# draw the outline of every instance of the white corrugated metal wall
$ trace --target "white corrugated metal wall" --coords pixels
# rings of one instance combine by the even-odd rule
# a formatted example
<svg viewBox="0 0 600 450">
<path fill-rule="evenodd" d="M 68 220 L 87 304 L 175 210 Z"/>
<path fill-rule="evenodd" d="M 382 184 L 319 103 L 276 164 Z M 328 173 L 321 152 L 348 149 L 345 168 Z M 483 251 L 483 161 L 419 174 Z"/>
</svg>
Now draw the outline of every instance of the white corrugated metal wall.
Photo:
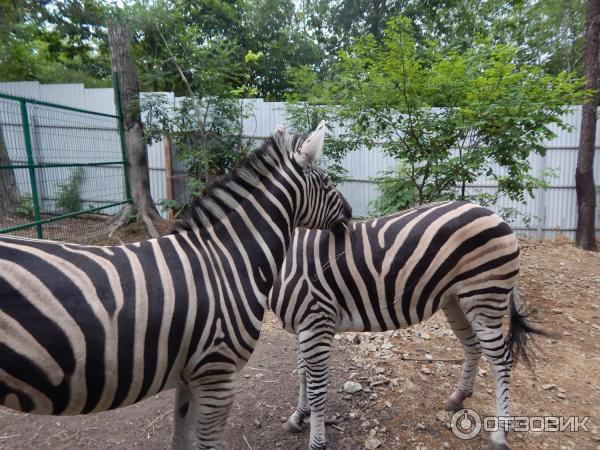
<svg viewBox="0 0 600 450">
<path fill-rule="evenodd" d="M 551 237 L 561 232 L 572 238 L 576 224 L 576 199 L 574 178 L 578 143 L 581 108 L 576 106 L 571 113 L 565 116 L 565 121 L 572 126 L 572 131 L 553 129 L 557 137 L 542 144 L 548 149 L 545 158 L 535 154 L 531 159 L 534 175 L 539 175 L 546 169 L 556 169 L 558 177 L 549 180 L 551 188 L 535 191 L 535 199 L 528 199 L 525 205 L 503 199 L 497 207 L 515 207 L 522 215 L 512 222 L 513 227 L 523 234 L 538 238 Z M 13 83 L 0 83 L 0 92 L 53 102 L 110 114 L 115 113 L 112 89 L 86 89 L 82 84 L 41 85 L 37 82 L 17 82 Z M 341 163 L 349 171 L 349 179 L 341 184 L 340 189 L 352 204 L 356 216 L 366 216 L 370 211 L 369 203 L 377 197 L 377 190 L 371 179 L 381 172 L 394 168 L 394 160 L 377 149 L 370 151 L 364 149 L 348 154 Z M 244 135 L 260 141 L 271 134 L 278 124 L 285 124 L 285 104 L 280 102 L 267 102 L 257 99 L 248 99 L 245 104 L 252 105 L 253 114 L 244 120 Z M 158 142 L 149 147 L 150 176 L 152 196 L 157 203 L 166 198 L 165 155 L 163 142 Z M 495 188 L 493 181 L 480 177 L 469 189 L 493 192 Z M 600 151 L 595 159 L 595 175 L 600 179 Z M 179 100 L 171 93 L 161 93 L 175 104 Z M 522 217 L 530 217 L 530 222 L 526 223 Z"/>
</svg>

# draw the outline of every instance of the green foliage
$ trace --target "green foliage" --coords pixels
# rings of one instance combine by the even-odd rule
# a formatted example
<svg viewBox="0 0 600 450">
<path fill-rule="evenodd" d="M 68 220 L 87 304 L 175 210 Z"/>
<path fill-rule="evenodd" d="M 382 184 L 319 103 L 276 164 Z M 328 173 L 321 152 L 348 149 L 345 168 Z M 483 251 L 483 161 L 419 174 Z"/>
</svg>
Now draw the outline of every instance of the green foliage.
<svg viewBox="0 0 600 450">
<path fill-rule="evenodd" d="M 321 163 L 324 165 L 333 183 L 338 184 L 347 175 L 347 171 L 341 166 L 341 161 L 348 151 L 354 148 L 345 133 L 332 133 L 332 129 L 338 120 L 335 106 L 328 104 L 329 100 L 325 84 L 319 79 L 317 73 L 305 65 L 288 71 L 288 75 L 291 81 L 292 90 L 286 97 L 286 119 L 293 131 L 307 135 L 316 128 L 320 121 L 325 120 L 329 129 L 329 134 L 325 142 L 323 151 L 324 157 Z"/>
<path fill-rule="evenodd" d="M 326 90 L 330 93 L 329 103 L 339 105 L 338 113 L 341 123 L 346 125 L 355 141 L 370 148 L 380 145 L 384 152 L 403 163 L 396 176 L 414 195 L 413 204 L 422 204 L 436 199 L 467 198 L 466 186 L 482 175 L 495 179 L 499 186 L 499 194 L 523 202 L 525 193 L 531 194 L 537 185 L 529 172 L 528 156 L 533 153 L 544 153 L 542 141 L 554 136 L 550 126 L 567 127 L 560 119 L 568 106 L 582 101 L 586 94 L 581 88 L 583 81 L 563 72 L 557 75 L 544 74 L 539 68 L 524 64 L 516 65 L 517 49 L 510 45 L 496 44 L 485 38 L 464 51 L 441 52 L 435 42 L 418 49 L 409 20 L 402 18 L 390 20 L 380 41 L 369 35 L 360 39 L 347 51 L 341 53 L 336 77 Z M 505 176 L 495 173 L 491 167 L 496 164 L 506 172 Z M 406 206 L 406 196 L 402 195 L 397 209 Z M 380 180 L 384 187 L 389 185 L 389 180 Z"/>
<path fill-rule="evenodd" d="M 68 179 L 58 185 L 58 196 L 56 204 L 59 209 L 66 213 L 75 212 L 82 209 L 82 203 L 79 195 L 79 191 L 83 177 L 84 172 L 82 167 L 77 167 L 72 170 Z"/>
<path fill-rule="evenodd" d="M 29 219 L 35 219 L 35 214 L 33 198 L 31 194 L 27 194 L 21 196 L 19 205 L 15 212 L 20 216 Z"/>
<path fill-rule="evenodd" d="M 160 209 L 163 212 L 167 212 L 170 210 L 174 209 L 178 209 L 181 207 L 180 206 L 176 200 L 168 199 L 162 199 L 157 205 Z"/>
<path fill-rule="evenodd" d="M 214 97 L 198 98 L 185 98 L 177 105 L 170 104 L 165 96 L 157 95 L 147 96 L 141 107 L 146 115 L 146 135 L 150 142 L 166 136 L 174 146 L 177 159 L 185 165 L 189 176 L 188 184 L 193 196 L 198 196 L 212 180 L 230 171 L 251 148 L 253 142 L 242 135 L 242 120 L 252 114 L 251 106 L 239 99 Z"/>
<path fill-rule="evenodd" d="M 110 85 L 110 65 L 106 45 L 106 36 L 104 28 L 106 5 L 98 0 L 50 0 L 40 1 L 18 0 L 10 2 L 0 2 L 0 80 L 37 80 L 48 83 L 69 82 L 82 82 L 91 87 Z"/>
</svg>

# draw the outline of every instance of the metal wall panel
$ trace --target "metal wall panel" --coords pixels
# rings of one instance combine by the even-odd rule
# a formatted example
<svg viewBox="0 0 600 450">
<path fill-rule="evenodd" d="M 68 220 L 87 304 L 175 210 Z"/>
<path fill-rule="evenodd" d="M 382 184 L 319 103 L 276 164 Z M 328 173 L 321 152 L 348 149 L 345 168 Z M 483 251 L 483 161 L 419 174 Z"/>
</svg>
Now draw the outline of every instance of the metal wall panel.
<svg viewBox="0 0 600 450">
<path fill-rule="evenodd" d="M 581 106 L 576 106 L 563 118 L 572 130 L 563 130 L 554 125 L 549 127 L 557 136 L 542 143 L 547 149 L 546 156 L 532 155 L 530 159 L 533 174 L 538 176 L 548 169 L 555 169 L 556 177 L 549 179 L 550 189 L 535 191 L 535 198 L 528 198 L 525 205 L 502 198 L 493 209 L 497 211 L 511 207 L 519 213 L 510 223 L 519 233 L 538 238 L 551 237 L 561 232 L 573 239 L 576 222 L 576 201 L 574 180 L 581 115 Z M 382 152 L 379 147 L 371 150 L 361 149 L 347 155 L 341 163 L 349 172 L 349 179 L 340 185 L 340 189 L 350 202 L 356 216 L 367 216 L 371 211 L 370 203 L 378 196 L 378 191 L 372 179 L 384 172 L 395 169 L 396 161 Z M 84 89 L 81 84 L 67 85 L 41 85 L 37 82 L 18 82 L 14 83 L 0 83 L 0 91 L 15 95 L 46 100 L 105 113 L 115 113 L 112 88 Z M 244 106 L 249 115 L 243 120 L 243 135 L 255 139 L 255 145 L 259 145 L 261 140 L 269 136 L 279 124 L 287 125 L 284 102 L 266 102 L 260 99 L 244 99 Z M 164 162 L 164 142 L 156 142 L 149 146 L 148 158 L 151 170 L 150 179 L 153 199 L 158 203 L 166 197 L 166 186 Z M 5 125 L 3 130 L 9 153 L 15 160 L 21 157 L 22 137 L 17 128 L 11 129 L 11 125 Z M 493 193 L 495 189 L 494 181 L 482 175 L 467 189 L 469 193 L 480 191 Z M 80 136 L 60 149 L 53 148 L 53 157 L 59 157 L 62 151 L 66 157 L 78 148 L 86 148 L 86 139 Z M 595 174 L 600 180 L 600 151 L 596 151 Z M 182 100 L 171 93 L 160 93 L 176 104 Z M 495 175 L 504 175 L 506 171 L 492 164 Z M 38 118 L 38 125 L 51 125 L 49 118 Z M 98 168 L 95 170 L 113 174 L 115 168 Z M 19 177 L 23 176 L 22 187 L 28 188 L 25 174 L 18 173 Z M 51 145 L 40 138 L 40 147 Z M 333 133 L 341 133 L 340 127 L 334 127 Z M 597 144 L 600 148 L 600 133 L 597 133 Z M 102 183 L 99 173 L 96 182 Z M 96 130 L 89 133 L 101 133 Z"/>
</svg>

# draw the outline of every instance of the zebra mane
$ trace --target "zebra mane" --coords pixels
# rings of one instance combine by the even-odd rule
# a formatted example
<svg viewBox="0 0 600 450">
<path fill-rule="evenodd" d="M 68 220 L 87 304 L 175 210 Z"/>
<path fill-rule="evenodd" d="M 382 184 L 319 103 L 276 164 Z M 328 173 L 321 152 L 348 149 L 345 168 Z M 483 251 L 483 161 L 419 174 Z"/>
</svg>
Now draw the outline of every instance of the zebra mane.
<svg viewBox="0 0 600 450">
<path fill-rule="evenodd" d="M 305 140 L 305 136 L 298 134 L 292 134 L 282 129 L 278 129 L 273 135 L 265 140 L 262 145 L 251 153 L 234 168 L 232 172 L 217 179 L 208 186 L 200 197 L 196 198 L 185 212 L 179 223 L 172 232 L 187 231 L 208 226 L 216 220 L 223 218 L 235 208 L 235 202 L 231 196 L 231 191 L 235 191 L 241 183 L 246 190 L 248 186 L 256 186 L 278 168 L 283 166 L 299 148 Z"/>
</svg>

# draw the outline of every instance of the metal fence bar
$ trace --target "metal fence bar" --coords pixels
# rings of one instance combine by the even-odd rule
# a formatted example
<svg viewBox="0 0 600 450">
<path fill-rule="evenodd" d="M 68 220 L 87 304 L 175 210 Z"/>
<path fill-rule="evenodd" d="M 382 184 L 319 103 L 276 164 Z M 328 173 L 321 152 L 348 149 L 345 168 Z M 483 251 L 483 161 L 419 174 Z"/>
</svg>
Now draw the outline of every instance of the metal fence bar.
<svg viewBox="0 0 600 450">
<path fill-rule="evenodd" d="M 63 110 L 82 113 L 100 116 L 112 118 L 119 119 L 118 115 L 109 114 L 67 106 L 44 101 L 21 97 L 0 93 L 0 98 L 22 102 L 24 101 L 27 103 L 61 109 Z"/>
<path fill-rule="evenodd" d="M 129 178 L 129 164 L 127 158 L 124 124 L 124 117 L 121 105 L 121 95 L 118 74 L 113 71 L 112 76 L 115 106 L 117 113 L 119 125 L 119 133 L 123 164 L 124 172 L 125 195 L 130 204 L 132 200 L 130 189 Z"/>
<path fill-rule="evenodd" d="M 23 169 L 32 167 L 35 168 L 48 168 L 71 167 L 92 167 L 101 166 L 118 165 L 122 165 L 124 161 L 107 161 L 109 162 L 86 163 L 46 163 L 36 164 L 6 165 L 0 165 L 0 170 L 5 169 Z"/>
<path fill-rule="evenodd" d="M 92 208 L 86 210 L 78 211 L 53 217 L 39 220 L 39 221 L 29 223 L 15 226 L 1 230 L 3 234 L 24 229 L 41 226 L 41 225 L 78 216 L 80 215 L 87 214 L 103 210 L 109 208 L 122 205 L 129 202 L 125 200 L 120 202 L 116 202 L 98 207 Z"/>
<path fill-rule="evenodd" d="M 43 239 L 43 232 L 41 224 L 41 216 L 40 211 L 36 176 L 33 157 L 29 121 L 28 114 L 27 103 L 24 99 L 20 99 L 20 108 L 23 128 L 25 148 L 27 156 L 30 181 L 31 185 L 35 222 L 37 236 L 39 239 Z"/>
</svg>

